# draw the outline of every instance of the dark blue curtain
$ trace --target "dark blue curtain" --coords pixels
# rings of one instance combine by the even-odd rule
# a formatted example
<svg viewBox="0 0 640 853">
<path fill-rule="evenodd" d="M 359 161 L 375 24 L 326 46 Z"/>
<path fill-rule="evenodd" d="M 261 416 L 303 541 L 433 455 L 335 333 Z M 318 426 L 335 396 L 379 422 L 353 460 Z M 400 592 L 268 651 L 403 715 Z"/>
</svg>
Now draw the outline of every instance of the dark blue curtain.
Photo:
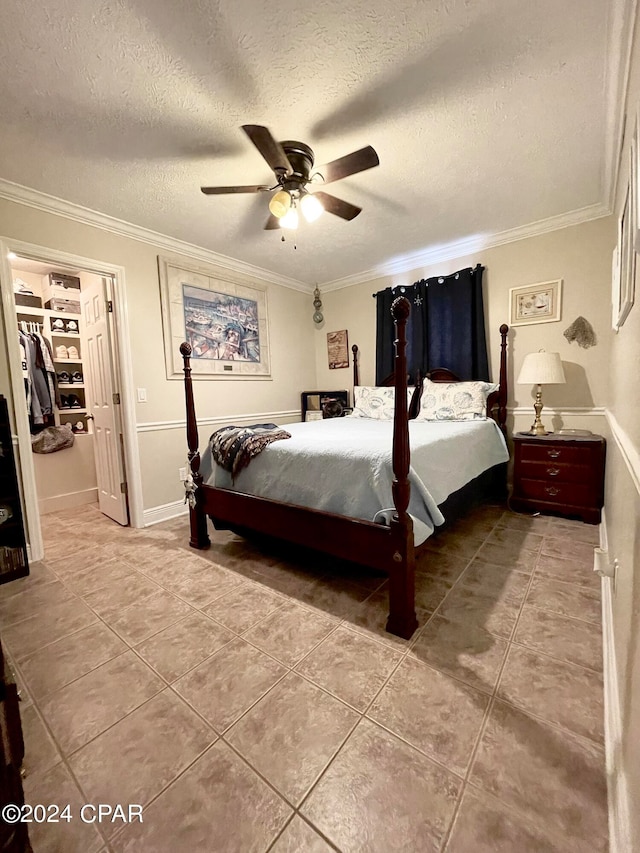
<svg viewBox="0 0 640 853">
<path fill-rule="evenodd" d="M 389 288 L 376 294 L 376 383 L 380 384 L 394 369 L 394 326 L 391 310 L 392 303 L 401 294 L 411 302 L 411 312 L 407 327 L 407 359 L 410 381 L 414 382 L 418 370 L 423 374 L 437 367 L 447 367 L 464 380 L 489 380 L 483 303 L 482 282 L 483 266 L 472 268 L 467 268 L 447 276 L 436 276 L 405 287 Z"/>
</svg>

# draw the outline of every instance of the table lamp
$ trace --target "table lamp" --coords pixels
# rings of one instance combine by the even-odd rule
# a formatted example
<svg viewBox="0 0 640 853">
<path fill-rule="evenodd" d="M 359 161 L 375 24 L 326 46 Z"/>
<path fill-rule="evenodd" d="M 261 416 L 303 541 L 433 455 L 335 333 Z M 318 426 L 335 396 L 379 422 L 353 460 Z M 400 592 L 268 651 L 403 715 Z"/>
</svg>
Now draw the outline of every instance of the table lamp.
<svg viewBox="0 0 640 853">
<path fill-rule="evenodd" d="M 537 385 L 536 399 L 534 404 L 535 414 L 535 420 L 528 434 L 535 435 L 545 435 L 549 434 L 542 423 L 540 417 L 543 406 L 541 385 L 550 384 L 564 384 L 566 381 L 559 353 L 540 350 L 539 352 L 527 354 L 524 359 L 517 381 L 518 384 L 533 384 Z"/>
</svg>

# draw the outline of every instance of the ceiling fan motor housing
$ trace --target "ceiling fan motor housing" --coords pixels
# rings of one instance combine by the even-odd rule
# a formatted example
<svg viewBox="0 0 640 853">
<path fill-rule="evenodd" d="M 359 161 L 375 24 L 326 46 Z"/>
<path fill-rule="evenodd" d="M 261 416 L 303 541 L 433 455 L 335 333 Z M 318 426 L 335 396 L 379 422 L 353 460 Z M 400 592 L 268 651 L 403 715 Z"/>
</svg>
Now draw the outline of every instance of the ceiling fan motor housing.
<svg viewBox="0 0 640 853">
<path fill-rule="evenodd" d="M 310 175 L 314 162 L 314 152 L 310 147 L 303 143 L 296 141 L 282 141 L 280 144 L 284 150 L 291 165 L 292 170 L 292 174 L 287 176 L 282 176 L 282 184 L 286 189 L 286 183 L 293 183 L 294 187 L 299 189 L 310 181 Z"/>
</svg>

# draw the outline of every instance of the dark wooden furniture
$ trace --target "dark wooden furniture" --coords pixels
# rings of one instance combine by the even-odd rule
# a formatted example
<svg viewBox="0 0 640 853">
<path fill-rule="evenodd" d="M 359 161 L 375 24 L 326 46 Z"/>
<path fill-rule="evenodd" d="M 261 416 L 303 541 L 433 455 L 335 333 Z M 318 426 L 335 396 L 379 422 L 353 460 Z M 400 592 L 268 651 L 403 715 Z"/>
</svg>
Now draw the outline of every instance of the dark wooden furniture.
<svg viewBox="0 0 640 853">
<path fill-rule="evenodd" d="M 392 452 L 393 474 L 392 492 L 396 512 L 389 526 L 203 484 L 199 468 L 198 431 L 194 405 L 190 363 L 191 347 L 186 341 L 180 348 L 184 361 L 188 456 L 195 487 L 195 506 L 190 508 L 190 546 L 199 549 L 209 548 L 210 542 L 207 532 L 207 515 L 216 528 L 259 533 L 311 548 L 386 572 L 389 576 L 389 614 L 386 630 L 404 638 L 410 638 L 417 627 L 415 608 L 415 562 L 417 549 L 414 545 L 413 523 L 408 511 L 410 492 L 409 480 L 410 454 L 407 394 L 406 326 L 411 306 L 405 297 L 398 297 L 391 306 L 396 328 L 395 350 L 395 403 Z M 507 391 L 506 342 L 508 327 L 504 324 L 501 328 L 500 389 L 488 400 L 488 409 L 505 433 Z M 354 350 L 354 379 L 357 379 L 357 351 Z M 454 375 L 445 370 L 446 381 L 455 381 Z"/>
<path fill-rule="evenodd" d="M 601 511 L 604 501 L 604 479 L 606 444 L 605 439 L 600 435 L 576 436 L 551 434 L 544 436 L 535 436 L 519 433 L 513 436 L 514 451 L 513 491 L 510 503 L 513 509 L 521 511 L 535 511 L 579 518 L 588 523 L 596 524 L 600 522 Z"/>
<path fill-rule="evenodd" d="M 25 751 L 19 709 L 19 698 L 13 674 L 5 658 L 0 643 L 0 805 L 13 804 L 20 807 L 24 805 L 24 797 L 21 773 L 21 767 Z M 24 822 L 10 823 L 0 819 L 0 850 L 4 853 L 33 853 L 28 836 L 28 824 Z"/>
<path fill-rule="evenodd" d="M 24 528 L 13 447 L 6 399 L 0 394 L 0 583 L 4 583 L 29 574 Z"/>
<path fill-rule="evenodd" d="M 307 412 L 312 412 L 317 413 L 317 419 L 343 416 L 346 410 L 349 406 L 349 393 L 346 389 L 337 391 L 309 391 L 301 393 L 301 413 L 303 422 L 307 420 Z"/>
</svg>

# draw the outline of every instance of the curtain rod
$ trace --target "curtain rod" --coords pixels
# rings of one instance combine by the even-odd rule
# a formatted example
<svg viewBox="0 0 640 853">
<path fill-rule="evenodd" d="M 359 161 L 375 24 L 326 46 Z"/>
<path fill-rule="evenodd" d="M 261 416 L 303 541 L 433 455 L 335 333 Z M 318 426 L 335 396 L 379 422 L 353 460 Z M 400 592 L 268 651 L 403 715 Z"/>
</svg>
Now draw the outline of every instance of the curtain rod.
<svg viewBox="0 0 640 853">
<path fill-rule="evenodd" d="M 431 276 L 430 278 L 435 279 L 443 279 L 453 278 L 459 275 L 459 273 L 467 269 L 473 269 L 474 272 L 478 271 L 482 271 L 484 268 L 479 262 L 474 268 L 468 267 L 450 274 L 446 275 Z M 411 285 L 397 285 L 390 288 L 393 291 L 399 288 L 411 287 L 420 282 L 415 282 Z M 372 297 L 375 298 L 379 293 L 371 293 Z M 383 290 L 378 292 L 384 292 Z M 422 281 L 423 279 L 419 280 Z"/>
</svg>

